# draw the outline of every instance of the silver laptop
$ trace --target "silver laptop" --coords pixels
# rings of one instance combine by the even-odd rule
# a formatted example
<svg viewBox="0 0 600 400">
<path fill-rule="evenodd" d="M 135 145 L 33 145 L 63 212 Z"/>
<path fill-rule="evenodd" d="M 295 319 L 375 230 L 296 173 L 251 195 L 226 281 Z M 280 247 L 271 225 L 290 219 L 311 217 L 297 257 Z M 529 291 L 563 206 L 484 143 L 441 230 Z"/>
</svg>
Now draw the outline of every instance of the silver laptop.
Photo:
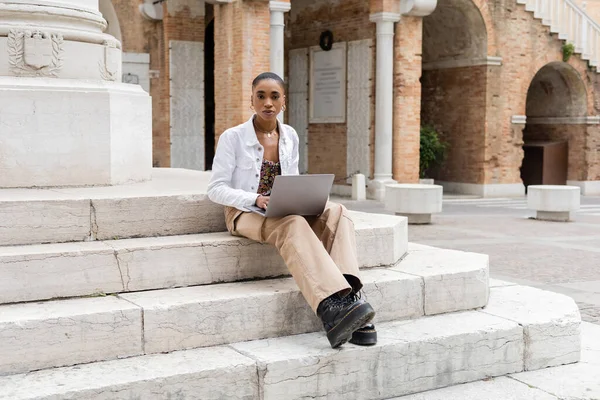
<svg viewBox="0 0 600 400">
<path fill-rule="evenodd" d="M 257 213 L 265 217 L 281 217 L 289 215 L 296 215 L 309 216 L 320 215 L 324 210 L 327 203 L 334 179 L 334 174 L 309 174 L 305 175 L 279 175 L 275 178 L 272 189 L 267 210 L 264 210 L 256 206 L 246 207 L 249 211 Z"/>
</svg>

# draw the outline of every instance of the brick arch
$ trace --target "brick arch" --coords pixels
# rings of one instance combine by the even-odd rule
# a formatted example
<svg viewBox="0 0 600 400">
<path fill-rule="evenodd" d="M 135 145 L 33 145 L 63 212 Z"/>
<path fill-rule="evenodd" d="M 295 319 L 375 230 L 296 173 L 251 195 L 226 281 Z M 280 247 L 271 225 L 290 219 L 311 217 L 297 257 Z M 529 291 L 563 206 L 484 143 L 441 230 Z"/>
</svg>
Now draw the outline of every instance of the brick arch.
<svg viewBox="0 0 600 400">
<path fill-rule="evenodd" d="M 487 56 L 493 56 L 497 55 L 498 50 L 497 45 L 496 32 L 494 28 L 494 24 L 489 8 L 489 0 L 470 0 L 478 9 L 484 22 L 487 36 Z"/>
<path fill-rule="evenodd" d="M 484 61 L 488 56 L 497 54 L 495 49 L 496 45 L 492 22 L 487 7 L 481 2 L 470 0 L 439 0 L 437 9 L 431 15 L 424 18 L 423 41 L 423 62 L 421 102 L 421 117 L 422 125 L 433 127 L 448 145 L 448 151 L 442 167 L 427 172 L 429 176 L 439 181 L 466 184 L 480 184 L 485 179 L 482 166 L 485 162 L 486 124 L 486 106 L 488 102 L 488 67 Z"/>
<path fill-rule="evenodd" d="M 573 117 L 584 116 L 588 114 L 588 106 L 589 102 L 588 97 L 589 92 L 581 75 L 574 67 L 564 62 L 551 62 L 542 66 L 529 81 L 530 82 L 526 96 L 526 115 L 529 117 Z"/>
<path fill-rule="evenodd" d="M 573 65 L 560 61 L 553 61 L 545 63 L 538 62 L 534 74 L 528 78 L 529 85 L 526 92 L 525 112 L 527 116 L 527 122 L 523 131 L 523 139 L 524 143 L 539 142 L 564 142 L 568 143 L 564 150 L 569 162 L 559 169 L 560 163 L 552 168 L 557 168 L 552 174 L 554 181 L 545 183 L 558 184 L 564 184 L 569 180 L 579 181 L 585 179 L 587 168 L 585 159 L 586 149 L 586 137 L 587 125 L 583 123 L 563 123 L 561 119 L 552 118 L 570 118 L 585 117 L 589 115 L 591 91 L 589 85 L 585 84 L 584 74 Z M 525 185 L 542 183 L 539 180 L 539 172 L 542 168 L 530 145 L 525 150 L 521 170 L 521 177 Z M 575 61 L 575 65 L 580 63 Z"/>
<path fill-rule="evenodd" d="M 594 107 L 595 99 L 594 89 L 592 85 L 587 83 L 587 63 L 577 58 L 571 60 L 567 63 L 555 60 L 550 51 L 545 58 L 538 59 L 534 60 L 534 64 L 530 70 L 526 71 L 526 79 L 523 79 L 521 90 L 522 100 L 518 103 L 521 104 L 521 114 L 526 116 L 526 107 L 527 95 L 530 87 L 537 75 L 545 68 L 552 65 L 557 66 L 562 66 L 562 70 L 571 80 L 571 82 L 578 82 L 581 84 L 580 89 L 585 90 L 586 110 L 586 115 L 595 115 L 595 111 Z"/>
<path fill-rule="evenodd" d="M 425 64 L 434 62 L 436 63 L 463 60 L 479 61 L 489 56 L 489 39 L 490 23 L 481 12 L 480 8 L 471 0 L 438 0 L 437 7 L 432 14 L 423 19 L 423 60 Z M 488 10 L 486 5 L 483 10 Z"/>
</svg>

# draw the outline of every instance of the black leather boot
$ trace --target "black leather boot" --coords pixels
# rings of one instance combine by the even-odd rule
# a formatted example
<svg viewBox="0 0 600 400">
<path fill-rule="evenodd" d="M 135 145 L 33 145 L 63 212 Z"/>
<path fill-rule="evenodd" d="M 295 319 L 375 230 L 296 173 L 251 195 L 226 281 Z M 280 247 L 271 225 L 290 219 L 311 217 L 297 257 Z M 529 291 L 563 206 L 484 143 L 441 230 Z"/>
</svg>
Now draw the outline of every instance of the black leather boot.
<svg viewBox="0 0 600 400">
<path fill-rule="evenodd" d="M 357 345 L 368 346 L 377 344 L 377 332 L 375 327 L 373 323 L 368 323 L 354 331 L 351 338 L 349 340 L 350 343 Z M 353 292 L 344 298 L 345 303 L 350 303 L 361 299 L 361 292 L 357 293 L 353 291 Z"/>
<path fill-rule="evenodd" d="M 347 342 L 352 336 L 353 332 L 367 324 L 374 318 L 375 312 L 370 304 L 357 297 L 351 301 L 349 299 L 341 298 L 337 293 L 321 301 L 317 309 L 317 314 L 322 320 L 329 341 L 332 348 L 336 348 Z"/>
<path fill-rule="evenodd" d="M 358 329 L 353 333 L 351 338 L 349 342 L 356 345 L 368 346 L 377 344 L 377 332 L 373 324 L 369 323 Z"/>
</svg>

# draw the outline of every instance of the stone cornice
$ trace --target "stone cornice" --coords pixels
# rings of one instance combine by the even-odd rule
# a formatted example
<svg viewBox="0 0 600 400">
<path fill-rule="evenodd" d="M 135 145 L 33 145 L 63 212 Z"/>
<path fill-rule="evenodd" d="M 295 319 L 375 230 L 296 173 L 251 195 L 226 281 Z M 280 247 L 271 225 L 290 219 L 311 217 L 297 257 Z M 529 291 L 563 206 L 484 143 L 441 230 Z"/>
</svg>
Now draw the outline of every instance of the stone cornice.
<svg viewBox="0 0 600 400">
<path fill-rule="evenodd" d="M 437 6 L 437 0 L 400 0 L 400 11 L 402 15 L 407 15 L 411 16 L 424 17 L 430 15 L 434 11 Z"/>
<path fill-rule="evenodd" d="M 291 8 L 291 4 L 289 2 L 277 1 L 270 1 L 269 3 L 269 7 L 270 11 L 288 12 Z"/>
<path fill-rule="evenodd" d="M 527 120 L 527 117 L 524 115 L 514 115 L 513 117 L 512 115 L 511 122 L 513 124 L 526 124 Z"/>
<path fill-rule="evenodd" d="M 400 21 L 401 17 L 401 15 L 397 13 L 387 12 L 378 12 L 380 13 L 376 13 L 370 14 L 369 18 L 371 22 L 376 22 L 374 23 L 383 22 L 396 22 Z"/>
<path fill-rule="evenodd" d="M 423 63 L 422 69 L 427 70 L 446 69 L 485 65 L 490 66 L 502 66 L 502 57 L 494 57 L 488 56 L 487 58 L 481 59 L 468 59 L 448 60 L 438 61 Z"/>
<path fill-rule="evenodd" d="M 511 119 L 511 123 L 516 124 L 550 125 L 595 125 L 600 124 L 600 116 L 590 116 L 568 117 L 528 117 L 524 115 L 514 115 Z"/>
<path fill-rule="evenodd" d="M 527 124 L 546 125 L 595 125 L 600 124 L 600 116 L 581 116 L 577 117 L 531 117 L 527 118 Z"/>
</svg>

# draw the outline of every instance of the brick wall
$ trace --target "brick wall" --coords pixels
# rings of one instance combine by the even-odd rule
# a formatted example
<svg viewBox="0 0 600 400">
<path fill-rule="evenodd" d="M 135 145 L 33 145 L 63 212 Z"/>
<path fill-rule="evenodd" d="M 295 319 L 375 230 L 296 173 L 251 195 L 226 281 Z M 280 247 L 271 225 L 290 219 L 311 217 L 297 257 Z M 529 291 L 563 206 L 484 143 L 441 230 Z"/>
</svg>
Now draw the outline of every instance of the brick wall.
<svg viewBox="0 0 600 400">
<path fill-rule="evenodd" d="M 493 28 L 497 40 L 498 53 L 502 58 L 503 65 L 488 79 L 488 102 L 486 114 L 487 131 L 484 167 L 485 175 L 483 183 L 520 183 L 520 167 L 522 159 L 521 138 L 515 133 L 510 120 L 513 115 L 525 115 L 528 89 L 536 73 L 544 66 L 551 62 L 562 62 L 561 42 L 555 35 L 551 35 L 549 29 L 533 18 L 533 14 L 526 11 L 523 5 L 516 5 L 505 0 L 494 0 L 488 6 L 494 22 Z M 581 77 L 586 87 L 586 94 L 588 101 L 588 114 L 596 115 L 590 81 L 598 78 L 588 73 L 587 64 L 577 56 L 570 58 L 569 63 Z M 580 171 L 575 175 L 582 175 Z"/>
<path fill-rule="evenodd" d="M 481 183 L 483 176 L 483 162 L 485 143 L 485 132 L 486 88 L 487 66 L 474 66 L 468 67 L 423 71 L 422 84 L 422 124 L 431 125 L 442 135 L 442 139 L 449 144 L 447 159 L 442 168 L 432 177 L 444 181 L 468 183 Z"/>
<path fill-rule="evenodd" d="M 423 84 L 422 115 L 424 123 L 434 123 L 448 138 L 451 147 L 448 162 L 436 178 L 458 182 L 496 184 L 521 182 L 520 171 L 523 154 L 522 146 L 523 142 L 522 126 L 514 125 L 511 120 L 514 115 L 526 115 L 527 92 L 535 76 L 545 65 L 554 62 L 562 62 L 562 42 L 520 5 L 508 0 L 473 0 L 480 14 L 477 20 L 464 1 L 460 0 L 457 4 L 442 0 L 436 13 L 445 26 L 452 23 L 452 14 L 463 7 L 464 15 L 472 15 L 462 24 L 473 23 L 471 36 L 449 29 L 445 31 L 457 34 L 454 38 L 450 36 L 441 41 L 449 44 L 437 52 L 424 49 L 429 61 L 432 54 L 439 58 L 460 59 L 461 55 L 451 54 L 453 42 L 462 37 L 462 48 L 472 52 L 476 48 L 487 50 L 477 58 L 489 56 L 498 56 L 502 58 L 502 66 L 488 65 L 423 72 Z M 597 115 L 597 101 L 591 88 L 599 79 L 578 56 L 572 56 L 569 63 L 581 80 L 588 115 Z M 572 176 L 584 176 L 596 168 L 598 149 L 578 145 L 579 157 L 587 162 L 572 164 Z M 565 106 L 565 108 L 554 112 L 555 116 L 568 114 L 577 107 Z M 595 131 L 588 129 L 587 143 L 595 143 Z M 452 12 L 443 4 L 456 6 Z M 482 35 L 486 36 L 485 47 L 480 40 Z M 432 32 L 433 28 L 425 30 L 424 36 Z M 548 104 L 548 110 L 557 108 Z"/>
<path fill-rule="evenodd" d="M 425 72 L 423 76 L 423 122 L 435 122 L 445 134 L 446 126 L 460 127 L 448 136 L 452 146 L 449 164 L 440 179 L 477 183 L 519 183 L 523 136 L 520 127 L 511 123 L 512 115 L 526 115 L 527 91 L 536 73 L 549 62 L 560 62 L 562 42 L 520 5 L 511 0 L 460 0 L 460 8 L 468 3 L 478 6 L 487 36 L 486 46 L 481 46 L 481 42 L 472 43 L 471 49 L 486 47 L 488 56 L 502 56 L 502 66 L 483 66 Z M 268 1 L 238 1 L 214 6 L 216 49 L 217 56 L 215 65 L 216 135 L 250 117 L 251 81 L 255 75 L 269 69 L 269 18 Z M 160 71 L 160 78 L 150 81 L 153 106 L 154 166 L 170 166 L 168 40 L 186 40 L 203 41 L 205 17 L 198 15 L 198 10 L 177 6 L 193 0 L 169 0 L 172 4 L 171 14 L 166 9 L 164 22 L 147 21 L 139 14 L 138 5 L 143 0 L 112 0 L 121 25 L 124 51 L 150 53 L 151 69 Z M 419 54 L 420 19 L 405 17 L 396 29 L 394 94 L 395 104 L 394 127 L 394 177 L 401 181 L 414 181 L 418 168 L 417 128 L 419 124 Z M 291 12 L 286 14 L 286 50 L 318 45 L 319 34 L 326 29 L 332 30 L 336 41 L 349 41 L 369 38 L 373 40 L 373 65 L 375 69 L 375 24 L 369 21 L 369 13 L 391 9 L 393 2 L 378 0 L 367 2 L 356 0 L 294 0 Z M 309 126 L 309 162 L 312 172 L 333 172 L 339 178 L 346 174 L 346 124 L 321 124 Z M 575 175 L 587 179 L 600 179 L 600 126 L 586 125 L 584 154 L 578 156 L 586 161 L 573 166 Z M 599 115 L 600 79 L 577 55 L 568 60 L 585 85 L 588 115 Z M 371 103 L 372 118 L 370 148 L 372 163 L 374 159 L 374 137 L 375 95 L 373 81 Z M 591 14 L 599 2 L 588 2 L 588 10 Z M 458 118 L 459 106 L 470 111 Z M 439 0 L 441 13 L 444 4 L 453 2 Z M 448 90 L 455 85 L 460 91 Z M 442 13 L 440 21 L 448 21 Z"/>
<path fill-rule="evenodd" d="M 419 162 L 421 111 L 421 81 L 422 18 L 416 17 L 403 17 L 400 23 L 396 24 L 394 57 L 394 104 L 393 177 L 397 182 L 412 183 L 419 182 Z"/>
<path fill-rule="evenodd" d="M 584 180 L 600 180 L 600 125 L 587 125 L 585 135 L 586 139 L 585 146 L 586 151 L 585 155 L 586 169 L 584 177 Z"/>
<path fill-rule="evenodd" d="M 242 123 L 251 116 L 250 103 L 252 91 L 251 82 L 257 74 L 270 70 L 269 51 L 270 13 L 267 2 L 243 2 L 239 0 L 232 3 L 214 6 L 215 24 L 215 133 L 217 137 L 228 128 Z"/>
<path fill-rule="evenodd" d="M 375 24 L 369 21 L 370 10 L 369 2 L 358 0 L 294 0 L 286 24 L 286 39 L 285 46 L 286 52 L 292 49 L 305 48 L 319 45 L 319 39 L 322 32 L 326 30 L 332 30 L 335 42 L 344 42 L 367 39 L 372 39 L 375 45 Z M 308 135 L 308 173 L 334 173 L 339 184 L 347 174 L 346 168 L 347 162 L 347 147 L 346 124 L 309 124 Z M 374 118 L 369 134 L 373 137 Z M 373 68 L 375 68 L 375 51 L 373 47 Z M 373 152 L 373 146 L 364 150 Z M 372 104 L 372 116 L 374 113 L 374 104 Z M 370 101 L 374 103 L 374 95 Z M 375 157 L 372 152 L 371 161 Z"/>
</svg>

